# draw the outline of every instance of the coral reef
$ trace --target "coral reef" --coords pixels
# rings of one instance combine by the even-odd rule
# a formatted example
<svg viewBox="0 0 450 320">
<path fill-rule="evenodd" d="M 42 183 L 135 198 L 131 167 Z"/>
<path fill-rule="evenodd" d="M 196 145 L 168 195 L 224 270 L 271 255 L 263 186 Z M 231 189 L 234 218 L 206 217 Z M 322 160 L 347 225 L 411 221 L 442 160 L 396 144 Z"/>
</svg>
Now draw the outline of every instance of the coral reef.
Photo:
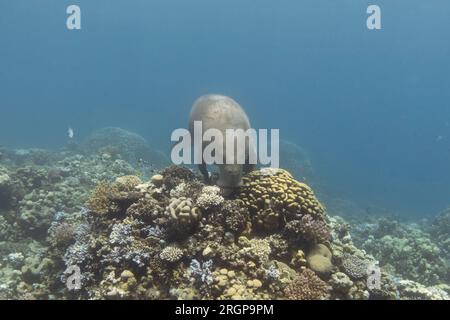
<svg viewBox="0 0 450 320">
<path fill-rule="evenodd" d="M 448 238 L 447 212 L 443 213 L 425 227 L 428 231 L 390 219 L 377 219 L 368 223 L 348 221 L 336 216 L 329 216 L 309 186 L 296 180 L 286 170 L 269 168 L 253 171 L 244 177 L 244 185 L 233 194 L 226 194 L 218 187 L 205 185 L 195 173 L 186 167 L 170 166 L 157 173 L 149 170 L 145 175 L 139 175 L 136 168 L 122 159 L 117 145 L 92 142 L 93 154 L 82 155 L 67 151 L 51 153 L 3 151 L 8 160 L 0 164 L 0 285 L 0 299 L 320 299 L 448 299 L 448 256 L 444 246 Z M 74 290 L 67 285 L 73 270 L 80 269 L 81 288 Z M 134 147 L 143 145 L 137 139 Z"/>
<path fill-rule="evenodd" d="M 435 218 L 431 219 L 430 223 L 426 227 L 426 231 L 430 234 L 432 238 L 439 246 L 443 251 L 446 257 L 450 260 L 450 208 L 448 208 L 438 214 Z"/>
<path fill-rule="evenodd" d="M 107 127 L 95 131 L 85 140 L 82 146 L 84 150 L 89 153 L 97 153 L 106 158 L 114 158 L 119 156 L 126 161 L 131 163 L 136 164 L 143 160 L 147 161 L 157 168 L 162 168 L 170 163 L 169 159 L 161 152 L 155 150 L 150 147 L 145 139 L 136 133 L 130 132 L 120 128 L 114 127 Z"/>
<path fill-rule="evenodd" d="M 445 245 L 441 242 L 433 240 L 433 237 L 415 223 L 401 223 L 397 219 L 390 217 L 379 217 L 364 223 L 358 223 L 352 230 L 354 237 L 355 243 L 378 259 L 382 267 L 389 269 L 398 276 L 411 280 L 417 281 L 425 285 L 437 285 L 443 283 L 449 283 L 450 279 L 449 255 L 445 252 Z M 436 231 L 436 236 L 440 233 Z"/>
</svg>

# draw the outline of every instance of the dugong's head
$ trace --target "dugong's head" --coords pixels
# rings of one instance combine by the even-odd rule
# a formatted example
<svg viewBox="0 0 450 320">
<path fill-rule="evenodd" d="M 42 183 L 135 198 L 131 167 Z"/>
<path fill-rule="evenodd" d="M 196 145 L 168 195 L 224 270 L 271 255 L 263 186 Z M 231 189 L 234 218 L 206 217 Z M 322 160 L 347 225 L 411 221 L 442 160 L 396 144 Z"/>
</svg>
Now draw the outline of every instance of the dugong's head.
<svg viewBox="0 0 450 320">
<path fill-rule="evenodd" d="M 226 188 L 231 188 L 238 187 L 242 185 L 243 165 L 241 164 L 224 164 L 218 165 L 219 171 L 219 178 L 216 183 L 219 187 Z"/>
</svg>

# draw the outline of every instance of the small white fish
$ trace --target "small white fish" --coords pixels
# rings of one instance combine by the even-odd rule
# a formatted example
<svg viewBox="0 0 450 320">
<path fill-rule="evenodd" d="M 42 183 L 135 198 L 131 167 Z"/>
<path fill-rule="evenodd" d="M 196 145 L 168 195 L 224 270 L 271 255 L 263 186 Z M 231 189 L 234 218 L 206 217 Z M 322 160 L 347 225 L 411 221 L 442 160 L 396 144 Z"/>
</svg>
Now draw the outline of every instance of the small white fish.
<svg viewBox="0 0 450 320">
<path fill-rule="evenodd" d="M 74 136 L 74 132 L 72 128 L 70 127 L 69 127 L 67 132 L 68 134 L 68 136 L 71 140 Z"/>
</svg>

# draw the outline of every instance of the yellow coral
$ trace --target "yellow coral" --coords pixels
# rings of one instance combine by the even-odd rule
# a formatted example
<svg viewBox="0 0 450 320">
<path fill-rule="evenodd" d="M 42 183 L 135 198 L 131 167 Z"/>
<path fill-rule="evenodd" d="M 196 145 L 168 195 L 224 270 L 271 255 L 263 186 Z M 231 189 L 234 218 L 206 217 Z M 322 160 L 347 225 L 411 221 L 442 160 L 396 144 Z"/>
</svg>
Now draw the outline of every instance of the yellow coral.
<svg viewBox="0 0 450 320">
<path fill-rule="evenodd" d="M 86 203 L 86 207 L 93 212 L 99 214 L 106 214 L 109 212 L 117 212 L 122 207 L 126 207 L 138 199 L 138 190 L 135 188 L 143 183 L 138 177 L 131 175 L 119 177 L 112 184 L 104 181 L 100 182 L 94 189 Z"/>
<path fill-rule="evenodd" d="M 243 178 L 244 184 L 238 197 L 248 206 L 254 217 L 254 223 L 256 227 L 265 230 L 272 230 L 277 229 L 283 225 L 288 214 L 299 215 L 309 214 L 313 216 L 322 218 L 325 212 L 324 208 L 315 196 L 313 190 L 306 184 L 296 181 L 288 171 L 281 169 L 266 168 L 252 172 Z"/>
<path fill-rule="evenodd" d="M 191 224 L 196 221 L 200 220 L 200 213 L 197 207 L 193 206 L 192 200 L 188 198 L 181 197 L 172 199 L 166 210 L 167 213 L 171 219 L 178 220 L 183 224 Z"/>
<path fill-rule="evenodd" d="M 106 214 L 111 211 L 116 211 L 118 208 L 116 204 L 111 200 L 111 195 L 118 192 L 117 186 L 103 181 L 98 184 L 93 191 L 90 196 L 86 203 L 86 207 L 93 212 L 97 214 L 102 214 L 100 215 Z"/>
<path fill-rule="evenodd" d="M 123 176 L 116 178 L 115 183 L 119 190 L 129 192 L 134 190 L 138 185 L 142 184 L 142 182 L 140 178 L 136 176 L 132 175 L 125 175 L 127 176 Z"/>
</svg>

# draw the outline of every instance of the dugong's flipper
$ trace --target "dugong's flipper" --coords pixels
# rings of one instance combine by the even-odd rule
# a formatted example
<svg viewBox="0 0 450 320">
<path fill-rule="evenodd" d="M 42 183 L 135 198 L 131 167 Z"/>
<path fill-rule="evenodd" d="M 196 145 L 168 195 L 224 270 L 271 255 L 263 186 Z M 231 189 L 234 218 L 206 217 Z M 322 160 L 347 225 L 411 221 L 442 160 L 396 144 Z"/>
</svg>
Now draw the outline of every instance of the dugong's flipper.
<svg viewBox="0 0 450 320">
<path fill-rule="evenodd" d="M 209 173 L 207 169 L 207 167 L 205 163 L 203 163 L 198 165 L 199 170 L 203 176 L 204 180 L 206 184 L 211 184 L 211 178 Z"/>
</svg>

